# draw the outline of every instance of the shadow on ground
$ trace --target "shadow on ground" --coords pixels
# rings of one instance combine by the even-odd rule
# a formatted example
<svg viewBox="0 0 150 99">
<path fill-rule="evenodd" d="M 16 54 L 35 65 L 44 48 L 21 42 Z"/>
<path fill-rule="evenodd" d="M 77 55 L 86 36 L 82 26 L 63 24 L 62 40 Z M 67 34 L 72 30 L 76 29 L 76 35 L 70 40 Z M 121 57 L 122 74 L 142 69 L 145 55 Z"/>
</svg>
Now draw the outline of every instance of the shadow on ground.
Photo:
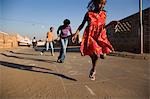
<svg viewBox="0 0 150 99">
<path fill-rule="evenodd" d="M 18 58 L 18 59 L 31 60 L 38 61 L 50 63 L 54 63 L 55 62 L 56 63 L 58 61 L 48 60 L 38 59 L 26 57 L 18 56 L 5 54 L 4 53 L 0 53 L 2 55 L 7 57 Z"/>
<path fill-rule="evenodd" d="M 57 76 L 68 80 L 77 81 L 76 79 L 69 77 L 59 73 L 56 73 L 52 72 L 53 70 L 45 68 L 34 66 L 30 66 L 18 64 L 9 62 L 1 61 L 0 60 L 0 65 L 3 66 L 7 67 L 12 68 L 23 70 L 34 72 L 43 73 L 47 74 L 51 74 Z M 47 72 L 43 71 L 45 70 L 49 70 Z M 33 70 L 35 69 L 40 69 L 38 70 Z"/>
<path fill-rule="evenodd" d="M 15 54 L 19 54 L 26 55 L 30 55 L 39 56 L 39 54 L 37 54 L 25 53 L 16 52 L 7 50 L 7 52 L 9 52 Z"/>
<path fill-rule="evenodd" d="M 80 46 L 77 46 L 73 47 L 69 46 L 68 48 L 67 46 L 67 52 L 80 52 Z M 46 50 L 45 47 L 37 47 L 33 49 L 36 51 L 41 51 L 39 52 L 44 51 Z M 56 52 L 59 52 L 60 51 L 60 47 L 58 47 L 54 48 L 55 53 Z M 50 51 L 52 49 L 47 50 Z"/>
</svg>

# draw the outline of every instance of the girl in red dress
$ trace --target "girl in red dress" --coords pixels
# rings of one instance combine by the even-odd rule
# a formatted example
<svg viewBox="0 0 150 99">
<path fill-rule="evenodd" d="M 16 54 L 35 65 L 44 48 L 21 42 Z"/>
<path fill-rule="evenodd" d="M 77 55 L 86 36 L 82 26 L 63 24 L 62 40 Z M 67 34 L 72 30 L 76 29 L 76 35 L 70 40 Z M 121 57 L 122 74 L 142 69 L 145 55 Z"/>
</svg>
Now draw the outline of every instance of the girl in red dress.
<svg viewBox="0 0 150 99">
<path fill-rule="evenodd" d="M 76 31 L 76 32 L 72 39 L 74 43 L 78 34 L 84 26 L 87 21 L 87 25 L 88 24 L 85 29 L 84 32 L 82 40 L 80 49 L 81 53 L 81 55 L 89 55 L 92 61 L 92 70 L 91 68 L 89 76 L 91 80 L 95 80 L 96 69 L 95 71 L 96 63 L 97 61 L 99 56 L 105 53 L 108 54 L 114 50 L 112 46 L 108 40 L 107 38 L 105 26 L 106 18 L 106 11 L 104 9 L 105 3 L 106 5 L 106 0 L 91 0 L 88 5 L 87 8 L 88 8 L 88 12 L 85 15 L 83 20 L 81 24 Z"/>
</svg>

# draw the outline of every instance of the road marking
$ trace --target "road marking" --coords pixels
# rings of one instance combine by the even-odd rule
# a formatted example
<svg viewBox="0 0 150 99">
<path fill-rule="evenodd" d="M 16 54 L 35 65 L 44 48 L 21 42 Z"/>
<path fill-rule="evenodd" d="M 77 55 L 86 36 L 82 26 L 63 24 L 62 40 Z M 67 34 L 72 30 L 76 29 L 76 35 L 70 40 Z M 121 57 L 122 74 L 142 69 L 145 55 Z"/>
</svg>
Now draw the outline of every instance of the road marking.
<svg viewBox="0 0 150 99">
<path fill-rule="evenodd" d="M 80 75 L 82 74 L 77 71 L 69 71 L 68 73 L 71 75 Z"/>
<path fill-rule="evenodd" d="M 31 66 L 37 66 L 34 64 L 28 64 Z"/>
<path fill-rule="evenodd" d="M 67 91 L 63 80 L 60 76 L 59 78 L 62 84 L 66 98 L 67 99 L 68 99 L 67 96 Z M 59 73 L 59 70 L 55 64 L 55 66 L 56 72 Z"/>
<path fill-rule="evenodd" d="M 89 88 L 86 84 L 85 86 L 90 93 L 91 95 L 96 96 L 96 94 L 91 90 L 93 89 Z"/>
</svg>

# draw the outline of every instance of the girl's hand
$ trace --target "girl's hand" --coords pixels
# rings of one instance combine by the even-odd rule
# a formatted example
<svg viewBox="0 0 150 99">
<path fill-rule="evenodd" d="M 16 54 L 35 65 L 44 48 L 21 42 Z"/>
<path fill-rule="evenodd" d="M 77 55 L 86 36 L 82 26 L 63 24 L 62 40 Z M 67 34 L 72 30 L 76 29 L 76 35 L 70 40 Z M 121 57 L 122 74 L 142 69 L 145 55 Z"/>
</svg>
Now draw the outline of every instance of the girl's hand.
<svg viewBox="0 0 150 99">
<path fill-rule="evenodd" d="M 111 53 L 115 53 L 115 51 L 113 47 L 111 50 Z"/>
<path fill-rule="evenodd" d="M 59 41 L 60 39 L 60 37 L 57 37 L 56 40 Z"/>
<path fill-rule="evenodd" d="M 72 38 L 72 42 L 75 43 L 77 36 L 76 32 Z"/>
</svg>

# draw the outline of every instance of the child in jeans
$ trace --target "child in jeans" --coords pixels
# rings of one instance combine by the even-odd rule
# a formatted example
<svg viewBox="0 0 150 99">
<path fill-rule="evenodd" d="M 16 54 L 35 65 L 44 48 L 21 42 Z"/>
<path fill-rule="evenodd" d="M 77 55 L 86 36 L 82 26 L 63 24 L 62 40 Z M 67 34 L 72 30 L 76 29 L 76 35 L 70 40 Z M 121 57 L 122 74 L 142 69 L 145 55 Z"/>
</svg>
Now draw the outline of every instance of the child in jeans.
<svg viewBox="0 0 150 99">
<path fill-rule="evenodd" d="M 59 27 L 57 31 L 57 34 L 59 38 L 60 36 L 60 41 L 61 45 L 60 54 L 59 54 L 57 62 L 59 63 L 63 63 L 65 59 L 66 54 L 66 50 L 68 43 L 68 39 L 69 31 L 72 36 L 72 32 L 70 24 L 70 20 L 66 19 L 63 21 L 64 24 L 60 26 Z"/>
<path fill-rule="evenodd" d="M 49 49 L 49 44 L 51 48 L 51 55 L 54 56 L 54 52 L 53 41 L 53 32 L 54 28 L 52 27 L 50 27 L 50 31 L 47 32 L 46 43 L 46 51 L 50 50 Z M 44 52 L 44 49 L 41 53 L 42 56 Z"/>
</svg>

